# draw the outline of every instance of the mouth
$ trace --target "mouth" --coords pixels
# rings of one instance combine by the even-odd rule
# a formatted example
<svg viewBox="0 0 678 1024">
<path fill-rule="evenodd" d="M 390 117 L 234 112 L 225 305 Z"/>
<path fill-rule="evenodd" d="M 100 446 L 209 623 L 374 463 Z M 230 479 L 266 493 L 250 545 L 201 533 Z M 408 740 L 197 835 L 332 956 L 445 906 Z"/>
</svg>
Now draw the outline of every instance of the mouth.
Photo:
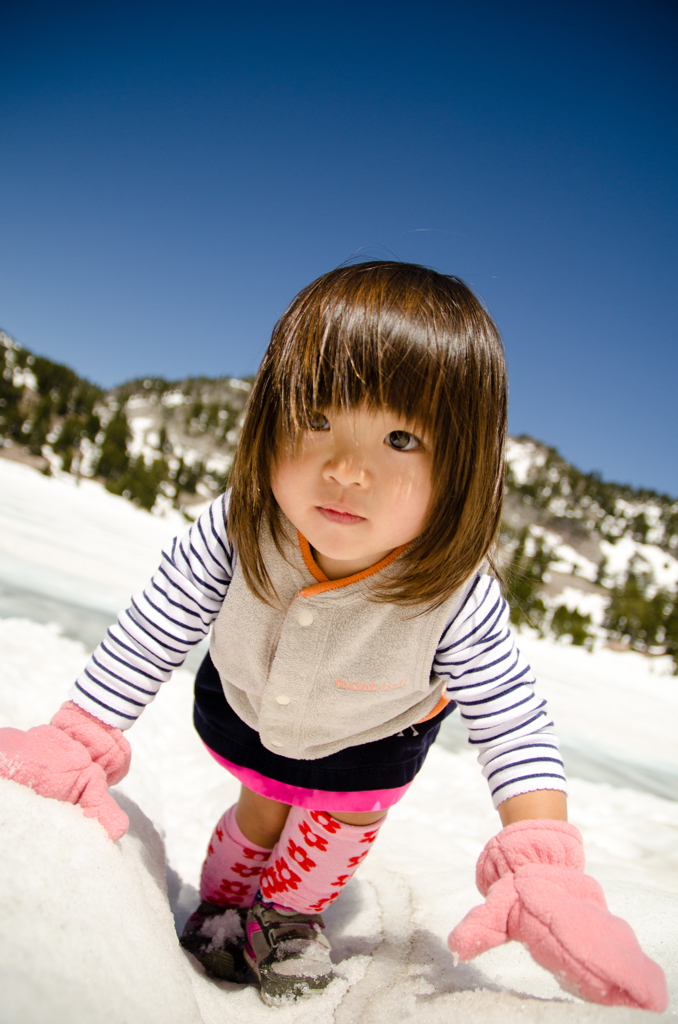
<svg viewBox="0 0 678 1024">
<path fill-rule="evenodd" d="M 327 519 L 331 522 L 343 525 L 353 525 L 365 521 L 364 517 L 355 514 L 349 511 L 333 506 L 317 506 L 318 511 Z"/>
</svg>

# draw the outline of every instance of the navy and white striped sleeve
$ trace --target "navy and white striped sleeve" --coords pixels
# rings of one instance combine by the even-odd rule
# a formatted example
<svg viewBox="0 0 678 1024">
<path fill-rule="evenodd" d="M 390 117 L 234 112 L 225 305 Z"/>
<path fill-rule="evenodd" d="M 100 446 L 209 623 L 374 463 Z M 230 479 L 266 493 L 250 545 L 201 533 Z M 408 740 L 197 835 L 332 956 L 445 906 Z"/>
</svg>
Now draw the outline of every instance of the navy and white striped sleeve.
<svg viewBox="0 0 678 1024">
<path fill-rule="evenodd" d="M 70 699 L 98 718 L 121 729 L 131 726 L 175 669 L 182 665 L 189 650 L 205 637 L 223 602 L 233 572 L 233 551 L 226 534 L 226 496 L 222 496 L 209 506 L 186 533 L 170 542 L 163 550 L 161 564 L 142 593 L 134 595 L 130 606 L 120 614 L 116 624 L 111 627 L 69 693 Z"/>
<path fill-rule="evenodd" d="M 457 703 L 463 721 L 469 732 L 469 744 L 478 751 L 478 760 L 488 781 L 495 807 L 510 797 L 529 791 L 548 789 L 568 791 L 558 743 L 545 701 L 534 693 L 534 677 L 528 664 L 517 648 L 509 628 L 509 610 L 495 579 L 485 575 L 479 575 L 443 633 L 433 665 L 433 673 L 447 680 L 446 696 Z"/>
</svg>

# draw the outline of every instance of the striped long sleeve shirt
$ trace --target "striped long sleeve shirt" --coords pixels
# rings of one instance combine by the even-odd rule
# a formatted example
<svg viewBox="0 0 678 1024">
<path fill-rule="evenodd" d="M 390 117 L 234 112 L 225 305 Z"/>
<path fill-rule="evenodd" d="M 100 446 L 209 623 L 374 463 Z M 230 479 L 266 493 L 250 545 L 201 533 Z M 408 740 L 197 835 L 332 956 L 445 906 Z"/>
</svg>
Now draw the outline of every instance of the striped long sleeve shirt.
<svg viewBox="0 0 678 1024">
<path fill-rule="evenodd" d="M 97 648 L 68 696 L 104 722 L 125 729 L 132 725 L 174 670 L 182 665 L 189 650 L 205 637 L 219 612 L 233 574 L 234 554 L 226 533 L 226 495 L 213 503 L 186 533 L 165 546 L 161 564 L 142 593 L 135 595 Z M 446 696 L 457 704 L 496 805 L 514 795 L 538 789 L 567 790 L 562 761 L 545 701 L 535 695 L 533 674 L 516 646 L 508 626 L 508 608 L 495 579 L 479 574 L 465 599 L 443 631 L 432 667 L 432 673 L 445 680 Z"/>
</svg>

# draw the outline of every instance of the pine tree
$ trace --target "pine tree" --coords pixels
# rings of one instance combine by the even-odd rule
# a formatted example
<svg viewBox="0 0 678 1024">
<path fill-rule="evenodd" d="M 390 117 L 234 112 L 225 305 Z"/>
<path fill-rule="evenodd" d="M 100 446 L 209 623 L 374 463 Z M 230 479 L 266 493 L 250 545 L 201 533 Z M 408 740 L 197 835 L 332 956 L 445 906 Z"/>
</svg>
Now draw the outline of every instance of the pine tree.
<svg viewBox="0 0 678 1024">
<path fill-rule="evenodd" d="M 126 416 L 123 410 L 119 409 L 106 427 L 100 455 L 95 468 L 95 474 L 105 477 L 107 481 L 107 489 L 111 489 L 108 484 L 120 479 L 129 469 L 129 457 L 127 453 L 127 444 L 132 436 Z"/>
<path fill-rule="evenodd" d="M 678 675 L 678 598 L 676 598 L 668 608 L 664 620 L 664 641 L 666 653 L 671 655 L 674 661 L 674 674 Z"/>
<path fill-rule="evenodd" d="M 553 634 L 558 638 L 570 635 L 573 646 L 590 646 L 593 638 L 589 630 L 591 623 L 591 618 L 590 614 L 584 615 L 577 610 L 569 610 L 566 605 L 560 605 L 555 611 L 551 619 L 550 628 Z"/>
<path fill-rule="evenodd" d="M 660 644 L 666 628 L 666 612 L 668 600 L 666 593 L 659 591 L 650 599 L 646 598 L 644 593 L 649 583 L 647 577 L 635 571 L 632 566 L 623 585 L 613 589 L 610 603 L 607 609 L 604 625 L 606 629 L 622 637 L 627 637 L 632 647 L 638 650 L 645 651 L 649 648 Z"/>
</svg>

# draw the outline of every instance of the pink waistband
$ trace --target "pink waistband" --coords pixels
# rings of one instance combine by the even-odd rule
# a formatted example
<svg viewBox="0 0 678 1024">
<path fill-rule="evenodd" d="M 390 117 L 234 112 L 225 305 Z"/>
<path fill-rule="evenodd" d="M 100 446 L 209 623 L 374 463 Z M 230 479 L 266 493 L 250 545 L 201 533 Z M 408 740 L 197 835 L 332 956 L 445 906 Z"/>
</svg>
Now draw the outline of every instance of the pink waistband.
<svg viewBox="0 0 678 1024">
<path fill-rule="evenodd" d="M 408 789 L 411 783 L 398 788 L 350 792 L 340 792 L 308 789 L 283 783 L 269 778 L 253 770 L 233 764 L 215 752 L 205 744 L 206 748 L 213 758 L 223 766 L 244 785 L 255 793 L 288 805 L 314 810 L 322 810 L 330 812 L 368 812 L 387 809 L 397 803 Z"/>
</svg>

